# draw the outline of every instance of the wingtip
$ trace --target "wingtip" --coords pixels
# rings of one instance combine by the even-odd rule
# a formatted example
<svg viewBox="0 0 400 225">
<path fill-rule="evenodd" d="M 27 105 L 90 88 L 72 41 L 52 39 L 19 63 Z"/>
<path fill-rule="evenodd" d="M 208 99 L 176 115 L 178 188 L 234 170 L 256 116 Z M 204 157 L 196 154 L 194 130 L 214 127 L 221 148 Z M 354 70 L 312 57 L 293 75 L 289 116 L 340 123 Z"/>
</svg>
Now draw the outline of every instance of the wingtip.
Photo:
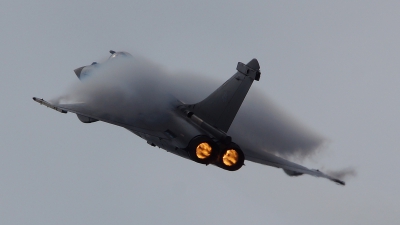
<svg viewBox="0 0 400 225">
<path fill-rule="evenodd" d="M 345 186 L 345 182 L 338 179 L 333 179 L 331 180 L 338 184 L 344 186 Z"/>
</svg>

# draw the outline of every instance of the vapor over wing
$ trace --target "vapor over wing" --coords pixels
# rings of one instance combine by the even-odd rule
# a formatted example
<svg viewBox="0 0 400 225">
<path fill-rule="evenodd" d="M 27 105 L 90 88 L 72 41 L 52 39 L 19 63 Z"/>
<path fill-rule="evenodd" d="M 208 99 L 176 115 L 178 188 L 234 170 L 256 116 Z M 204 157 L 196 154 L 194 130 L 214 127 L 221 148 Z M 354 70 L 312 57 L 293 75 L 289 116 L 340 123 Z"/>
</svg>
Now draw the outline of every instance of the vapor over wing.
<svg viewBox="0 0 400 225">
<path fill-rule="evenodd" d="M 321 177 L 326 178 L 336 183 L 341 185 L 345 185 L 345 182 L 327 175 L 318 170 L 310 169 L 279 157 L 267 152 L 261 150 L 259 151 L 255 151 L 243 149 L 245 156 L 246 160 L 247 160 L 265 165 L 281 168 L 289 175 L 293 176 L 297 176 L 303 174 L 308 174 L 317 177 Z"/>
<path fill-rule="evenodd" d="M 102 121 L 116 125 L 120 126 L 125 127 L 129 126 L 129 122 L 125 119 L 120 117 L 116 117 L 115 115 L 107 113 L 100 113 L 99 111 L 95 111 L 90 109 L 89 105 L 88 105 L 84 103 L 77 103 L 73 104 L 58 104 L 57 106 L 62 109 L 76 114 L 82 116 Z"/>
<path fill-rule="evenodd" d="M 137 131 L 158 138 L 166 138 L 164 133 L 165 129 L 161 125 L 159 130 L 149 130 L 143 125 L 147 123 L 159 123 L 154 118 L 161 120 L 165 119 L 166 114 L 158 113 L 152 114 L 142 110 L 146 116 L 141 116 L 133 105 L 129 105 L 121 104 L 121 101 L 114 104 L 112 100 L 105 108 L 104 105 L 93 104 L 93 102 L 76 101 L 66 98 L 56 99 L 48 102 L 42 99 L 34 97 L 33 100 L 39 103 L 62 113 L 72 112 L 76 114 L 81 122 L 87 123 L 101 121 L 123 127 L 133 132 Z"/>
<path fill-rule="evenodd" d="M 92 110 L 90 106 L 82 102 L 68 103 L 64 104 L 56 103 L 52 102 L 52 103 L 48 102 L 43 99 L 38 98 L 34 97 L 33 100 L 41 104 L 60 112 L 65 113 L 69 112 L 74 113 L 78 115 L 83 116 L 97 120 L 99 120 L 110 123 L 116 125 L 125 127 L 130 125 L 126 122 L 126 121 L 120 118 L 116 118 L 112 117 L 107 113 L 97 113 L 96 111 Z"/>
</svg>

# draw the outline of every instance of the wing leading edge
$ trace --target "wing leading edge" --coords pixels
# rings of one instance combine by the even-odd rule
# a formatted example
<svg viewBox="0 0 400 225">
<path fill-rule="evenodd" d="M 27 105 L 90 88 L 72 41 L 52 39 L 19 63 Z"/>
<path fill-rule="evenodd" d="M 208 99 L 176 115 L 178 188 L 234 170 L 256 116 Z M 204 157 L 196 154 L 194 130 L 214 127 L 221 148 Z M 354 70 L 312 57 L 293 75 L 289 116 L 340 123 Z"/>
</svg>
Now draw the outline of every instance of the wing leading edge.
<svg viewBox="0 0 400 225">
<path fill-rule="evenodd" d="M 264 151 L 254 151 L 243 149 L 245 156 L 246 160 L 247 160 L 261 164 L 275 167 L 283 169 L 288 175 L 292 176 L 296 176 L 304 174 L 308 174 L 317 177 L 321 177 L 326 178 L 336 183 L 341 185 L 345 185 L 345 182 L 325 174 L 318 170 L 310 169 L 295 163 L 289 161 Z"/>
<path fill-rule="evenodd" d="M 68 104 L 53 104 L 48 102 L 43 99 L 35 97 L 32 99 L 42 105 L 55 110 L 62 113 L 66 113 L 69 112 L 77 114 L 78 116 L 82 116 L 86 117 L 90 119 L 99 120 L 116 125 L 124 127 L 129 126 L 129 125 L 124 123 L 121 121 L 111 119 L 101 115 L 95 115 L 86 109 L 84 103 Z"/>
</svg>

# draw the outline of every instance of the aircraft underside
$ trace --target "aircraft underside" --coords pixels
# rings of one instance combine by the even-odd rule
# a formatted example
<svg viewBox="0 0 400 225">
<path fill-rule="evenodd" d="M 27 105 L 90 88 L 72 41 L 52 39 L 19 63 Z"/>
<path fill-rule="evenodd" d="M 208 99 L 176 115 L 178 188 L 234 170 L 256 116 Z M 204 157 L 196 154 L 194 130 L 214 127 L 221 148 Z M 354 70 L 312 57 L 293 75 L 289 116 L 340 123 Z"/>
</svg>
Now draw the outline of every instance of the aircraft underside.
<svg viewBox="0 0 400 225">
<path fill-rule="evenodd" d="M 242 149 L 239 143 L 235 143 L 234 138 L 230 137 L 227 133 L 245 97 L 253 82 L 260 79 L 260 67 L 257 60 L 253 59 L 248 64 L 238 63 L 236 73 L 221 86 L 201 102 L 194 104 L 185 104 L 164 94 L 160 95 L 156 100 L 163 99 L 160 103 L 149 106 L 152 110 L 140 108 L 140 98 L 137 103 L 131 99 L 125 105 L 126 96 L 119 96 L 117 101 L 110 101 L 108 95 L 117 95 L 120 91 L 107 93 L 100 92 L 103 96 L 99 98 L 88 98 L 84 101 L 73 101 L 61 98 L 50 102 L 37 98 L 32 98 L 37 102 L 62 113 L 70 112 L 77 114 L 79 120 L 84 123 L 90 123 L 101 121 L 123 127 L 146 140 L 149 145 L 158 147 L 175 154 L 201 164 L 212 164 L 225 170 L 235 171 L 241 168 L 246 160 L 283 169 L 290 176 L 298 176 L 304 174 L 326 178 L 344 186 L 344 182 L 329 176 L 318 170 L 312 170 L 276 156 L 261 149 Z M 90 83 L 91 76 L 96 76 L 96 71 L 103 66 L 114 62 L 121 58 L 131 58 L 130 53 L 110 51 L 112 54 L 109 60 L 104 63 L 92 63 L 92 65 L 81 67 L 75 70 L 76 75 L 84 83 Z"/>
</svg>

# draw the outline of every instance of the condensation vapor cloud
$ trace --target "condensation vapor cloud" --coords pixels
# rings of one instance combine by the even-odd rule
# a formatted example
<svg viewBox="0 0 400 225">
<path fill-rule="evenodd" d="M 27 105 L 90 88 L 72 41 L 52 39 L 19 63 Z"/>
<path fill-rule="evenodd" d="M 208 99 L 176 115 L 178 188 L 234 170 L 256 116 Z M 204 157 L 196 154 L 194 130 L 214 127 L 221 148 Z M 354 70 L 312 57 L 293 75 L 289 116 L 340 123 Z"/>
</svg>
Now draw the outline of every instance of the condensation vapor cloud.
<svg viewBox="0 0 400 225">
<path fill-rule="evenodd" d="M 82 82 L 78 82 L 71 87 L 65 95 L 54 101 L 86 102 L 86 107 L 90 105 L 90 110 L 107 114 L 116 119 L 130 122 L 140 118 L 132 118 L 132 114 L 155 121 L 163 119 L 153 117 L 162 117 L 162 111 L 169 107 L 174 100 L 173 96 L 186 103 L 195 103 L 200 101 L 210 94 L 223 83 L 207 76 L 203 76 L 190 73 L 172 73 L 154 63 L 137 56 L 133 58 L 109 60 L 92 71 L 90 75 Z M 311 156 L 322 149 L 326 140 L 323 136 L 311 131 L 286 114 L 256 88 L 261 83 L 254 83 L 242 105 L 228 133 L 243 149 L 258 150 L 266 151 L 285 158 L 301 160 Z M 351 169 L 348 169 L 341 174 L 335 174 L 342 176 L 353 173 Z M 232 70 L 232 74 L 226 74 L 226 80 L 236 71 Z"/>
<path fill-rule="evenodd" d="M 299 123 L 282 110 L 272 101 L 263 94 L 257 86 L 260 82 L 254 82 L 239 111 L 228 132 L 235 142 L 240 143 L 240 147 L 252 150 L 263 150 L 288 159 L 302 160 L 313 155 L 323 148 L 326 142 L 324 137 L 308 129 Z M 199 75 L 189 74 L 179 74 L 174 77 L 178 82 L 172 92 L 176 97 L 187 103 L 195 103 L 200 101 L 210 94 L 223 83 L 212 78 Z M 236 71 L 232 70 L 232 74 L 226 74 L 226 80 Z"/>
<path fill-rule="evenodd" d="M 114 121 L 122 122 L 126 124 L 152 120 L 157 121 L 163 118 L 154 118 L 155 116 L 159 117 L 164 115 L 162 112 L 169 107 L 174 99 L 172 95 L 168 93 L 166 86 L 161 84 L 168 82 L 164 72 L 161 68 L 143 59 L 135 59 L 122 57 L 109 60 L 105 62 L 92 67 L 83 78 L 72 85 L 65 94 L 50 101 L 59 104 L 73 104 L 79 108 L 80 112 L 88 112 L 87 115 L 97 116 Z M 80 109 L 80 103 L 84 103 Z"/>
</svg>

